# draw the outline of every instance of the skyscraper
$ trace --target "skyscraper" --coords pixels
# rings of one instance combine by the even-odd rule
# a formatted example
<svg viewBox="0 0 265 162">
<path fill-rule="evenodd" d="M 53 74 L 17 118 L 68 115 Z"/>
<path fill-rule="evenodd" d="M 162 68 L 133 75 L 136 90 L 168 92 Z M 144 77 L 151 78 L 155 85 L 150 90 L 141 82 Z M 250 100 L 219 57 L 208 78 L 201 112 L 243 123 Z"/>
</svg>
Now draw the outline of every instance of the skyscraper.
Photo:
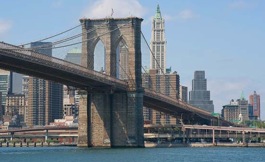
<svg viewBox="0 0 265 162">
<path fill-rule="evenodd" d="M 75 64 L 81 65 L 81 56 L 82 52 L 80 48 L 74 48 L 70 50 L 69 50 L 64 60 L 68 61 Z"/>
<path fill-rule="evenodd" d="M 242 122 L 248 120 L 249 120 L 249 113 L 248 106 L 248 102 L 242 95 L 241 98 L 237 100 L 238 104 L 239 112 L 239 120 Z"/>
<path fill-rule="evenodd" d="M 230 104 L 226 105 L 223 106 L 222 113 L 222 117 L 226 120 L 234 123 L 238 123 L 240 122 L 239 119 L 239 114 L 240 114 L 239 110 L 239 106 L 237 101 L 234 101 L 233 98 L 230 102 Z"/>
<path fill-rule="evenodd" d="M 145 72 L 143 75 L 142 84 L 144 88 L 153 90 L 155 91 L 177 99 L 179 98 L 179 75 L 175 72 L 171 72 L 168 68 L 168 72 L 164 75 L 162 74 L 158 74 L 158 70 L 154 69 L 150 69 L 147 74 Z M 176 124 L 176 118 L 173 117 L 163 113 L 153 110 L 144 107 L 143 112 L 145 122 L 149 120 L 150 122 L 148 123 L 157 124 Z"/>
<path fill-rule="evenodd" d="M 37 125 L 46 125 L 53 121 L 55 119 L 62 118 L 63 116 L 63 85 L 61 84 L 34 77 L 29 77 L 28 82 L 28 108 L 26 112 L 27 113 L 26 118 L 27 116 L 26 122 L 28 126 Z M 52 55 L 51 43 L 47 42 L 35 42 L 31 44 L 31 48 L 36 48 L 36 51 L 42 54 L 50 56 Z M 45 48 L 43 49 L 37 49 L 38 46 L 45 46 Z M 26 90 L 25 86 L 23 90 Z M 26 95 L 25 93 L 25 97 L 27 97 Z"/>
<path fill-rule="evenodd" d="M 12 93 L 17 94 L 21 94 L 22 92 L 22 80 L 23 74 L 20 74 L 15 72 L 11 72 L 12 78 Z"/>
<path fill-rule="evenodd" d="M 158 69 L 158 74 L 161 74 L 166 73 L 166 48 L 165 29 L 165 21 L 162 17 L 159 6 L 158 4 L 155 16 L 153 19 L 152 24 L 152 30 L 151 41 L 150 46 L 152 50 L 150 59 L 151 58 L 150 62 L 151 64 L 150 69 Z"/>
<path fill-rule="evenodd" d="M 187 103 L 188 101 L 188 87 L 180 85 L 180 89 L 179 87 L 180 92 L 179 93 L 180 97 L 179 98 L 183 101 Z"/>
<path fill-rule="evenodd" d="M 64 97 L 63 102 L 64 106 L 63 111 L 64 116 L 72 116 L 76 117 L 78 116 L 79 102 L 79 97 L 80 97 L 77 92 L 76 88 L 69 86 L 64 85 Z M 65 58 L 65 60 L 70 62 L 73 63 L 80 65 L 81 63 L 81 56 L 82 52 L 80 48 L 72 48 L 67 54 Z"/>
<path fill-rule="evenodd" d="M 6 97 L 8 93 L 11 93 L 11 88 L 12 90 L 11 85 L 12 87 L 11 80 L 12 80 L 10 76 L 11 76 L 11 73 L 8 71 L 0 69 L 0 91 L 2 95 L 1 96 L 2 100 L 1 98 L 1 107 L 3 112 L 1 113 L 4 113 L 5 109 L 6 101 Z"/>
<path fill-rule="evenodd" d="M 2 92 L 0 92 L 0 104 L 1 102 L 0 107 L 0 121 L 4 120 L 3 119 L 3 115 L 4 113 L 2 103 Z"/>
<path fill-rule="evenodd" d="M 253 107 L 253 116 L 254 116 L 259 119 L 260 119 L 260 95 L 257 94 L 255 90 L 254 92 L 255 93 L 249 96 L 249 101 L 250 103 Z"/>
<path fill-rule="evenodd" d="M 207 90 L 207 80 L 205 77 L 205 71 L 195 71 L 194 75 L 194 79 L 192 81 L 192 89 L 189 93 L 189 104 L 200 108 L 209 112 L 214 112 L 214 107 L 213 102 L 214 101 L 210 100 L 210 91 Z"/>
<path fill-rule="evenodd" d="M 14 124 L 16 125 L 20 125 L 24 123 L 24 118 L 26 102 L 25 101 L 25 95 L 19 94 L 8 94 L 6 100 L 6 110 L 5 115 L 9 116 L 16 119 Z"/>
</svg>

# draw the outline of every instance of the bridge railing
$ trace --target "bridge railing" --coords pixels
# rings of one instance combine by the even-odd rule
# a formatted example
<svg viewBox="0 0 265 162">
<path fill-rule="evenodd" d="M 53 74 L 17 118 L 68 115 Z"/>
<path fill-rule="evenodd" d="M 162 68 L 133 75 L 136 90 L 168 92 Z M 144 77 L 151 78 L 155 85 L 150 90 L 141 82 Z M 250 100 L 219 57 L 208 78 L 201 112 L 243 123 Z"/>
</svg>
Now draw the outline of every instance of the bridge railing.
<svg viewBox="0 0 265 162">
<path fill-rule="evenodd" d="M 124 81 L 96 71 L 88 69 L 82 66 L 66 61 L 61 59 L 46 55 L 30 50 L 25 49 L 21 47 L 16 46 L 2 42 L 0 44 L 0 50 L 7 50 L 12 52 L 16 54 L 27 55 L 27 56 L 31 56 L 34 57 L 30 59 L 38 59 L 38 61 L 44 64 L 51 62 L 54 63 L 54 66 L 58 66 L 58 64 L 61 66 L 59 67 L 68 71 L 72 71 L 73 73 L 77 73 L 82 75 L 85 76 L 89 75 L 91 77 L 106 83 L 114 85 L 115 84 L 119 84 L 123 86 L 123 87 L 127 87 L 127 83 Z"/>
</svg>

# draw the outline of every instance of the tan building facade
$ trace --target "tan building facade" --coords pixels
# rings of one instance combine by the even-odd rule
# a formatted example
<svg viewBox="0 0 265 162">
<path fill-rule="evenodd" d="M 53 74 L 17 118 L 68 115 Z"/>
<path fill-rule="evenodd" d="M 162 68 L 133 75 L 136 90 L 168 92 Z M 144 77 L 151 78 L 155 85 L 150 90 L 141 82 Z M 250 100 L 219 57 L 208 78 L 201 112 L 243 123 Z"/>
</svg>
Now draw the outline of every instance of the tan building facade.
<svg viewBox="0 0 265 162">
<path fill-rule="evenodd" d="M 17 118 L 17 122 L 20 122 L 15 124 L 20 125 L 24 123 L 24 118 L 26 106 L 25 95 L 19 94 L 8 94 L 6 100 L 6 110 L 5 115 L 6 115 Z"/>
<path fill-rule="evenodd" d="M 249 114 L 248 105 L 248 101 L 246 100 L 243 97 L 240 99 L 235 100 L 237 101 L 231 100 L 229 105 L 224 105 L 222 111 L 222 117 L 226 120 L 235 123 L 242 123 L 244 121 L 249 120 Z"/>
<path fill-rule="evenodd" d="M 238 123 L 239 121 L 239 110 L 238 105 L 224 105 L 222 111 L 222 117 L 226 120 L 234 123 Z"/>
<path fill-rule="evenodd" d="M 179 92 L 180 98 L 179 96 L 180 100 L 181 100 L 187 103 L 188 103 L 188 87 L 180 85 L 179 91 L 181 92 Z"/>
<path fill-rule="evenodd" d="M 144 88 L 152 90 L 169 96 L 173 98 L 179 99 L 179 76 L 176 72 L 170 73 L 170 72 L 164 75 L 158 74 L 158 71 L 155 69 L 150 69 L 148 73 L 143 74 L 143 83 L 142 83 Z M 144 117 L 145 123 L 152 124 L 170 124 L 175 125 L 177 121 L 176 122 L 176 118 L 173 117 L 163 113 L 153 110 L 150 108 L 144 108 Z"/>
</svg>

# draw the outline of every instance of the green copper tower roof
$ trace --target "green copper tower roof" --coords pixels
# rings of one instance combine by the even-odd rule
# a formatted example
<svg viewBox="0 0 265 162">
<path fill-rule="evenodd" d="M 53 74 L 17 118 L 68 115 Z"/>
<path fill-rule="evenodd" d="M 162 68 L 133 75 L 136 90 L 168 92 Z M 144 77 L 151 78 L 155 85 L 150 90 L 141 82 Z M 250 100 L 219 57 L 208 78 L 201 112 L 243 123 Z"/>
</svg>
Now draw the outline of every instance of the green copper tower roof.
<svg viewBox="0 0 265 162">
<path fill-rule="evenodd" d="M 158 19 L 162 19 L 161 13 L 159 5 L 157 5 L 157 8 L 155 18 Z"/>
<path fill-rule="evenodd" d="M 245 100 L 244 93 L 243 91 L 242 91 L 240 99 L 243 100 Z"/>
</svg>

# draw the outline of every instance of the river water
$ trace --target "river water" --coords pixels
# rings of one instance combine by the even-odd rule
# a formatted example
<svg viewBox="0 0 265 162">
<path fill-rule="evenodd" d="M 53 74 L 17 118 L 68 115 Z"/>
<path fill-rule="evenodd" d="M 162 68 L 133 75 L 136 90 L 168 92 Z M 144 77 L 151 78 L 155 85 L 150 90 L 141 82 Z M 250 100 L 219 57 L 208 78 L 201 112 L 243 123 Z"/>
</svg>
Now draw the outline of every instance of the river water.
<svg viewBox="0 0 265 162">
<path fill-rule="evenodd" d="M 65 147 L 21 147 L 23 148 L 15 147 L 16 148 L 10 147 L 2 147 L 0 150 L 0 162 L 150 162 L 179 162 L 177 161 L 186 162 L 228 162 L 232 161 L 239 162 L 265 162 L 265 148 L 246 148 L 240 147 L 236 148 L 232 147 L 218 147 L 196 148 L 189 147 L 173 148 L 137 148 L 115 149 L 89 148 Z"/>
</svg>

